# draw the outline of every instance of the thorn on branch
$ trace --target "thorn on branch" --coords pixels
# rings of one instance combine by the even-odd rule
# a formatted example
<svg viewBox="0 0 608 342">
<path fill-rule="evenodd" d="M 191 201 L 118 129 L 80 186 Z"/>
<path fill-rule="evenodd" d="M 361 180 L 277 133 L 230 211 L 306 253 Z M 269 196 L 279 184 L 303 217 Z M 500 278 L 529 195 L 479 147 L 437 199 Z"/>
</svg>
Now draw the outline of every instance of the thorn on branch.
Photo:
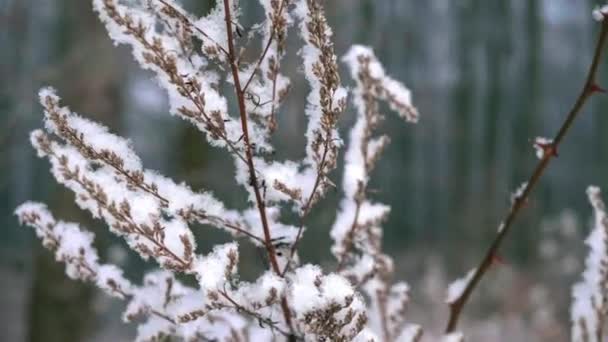
<svg viewBox="0 0 608 342">
<path fill-rule="evenodd" d="M 600 93 L 606 93 L 606 89 L 605 89 L 596 83 L 593 83 L 589 86 L 588 90 L 589 94 Z M 606 14 L 603 15 L 606 16 Z"/>
<path fill-rule="evenodd" d="M 495 253 L 493 256 L 492 261 L 492 265 L 500 266 L 504 266 L 508 265 L 508 262 L 501 256 Z"/>
<path fill-rule="evenodd" d="M 537 157 L 540 159 L 547 157 L 559 157 L 556 144 L 552 140 L 544 138 L 537 137 L 534 143 L 534 147 L 537 152 Z"/>
</svg>

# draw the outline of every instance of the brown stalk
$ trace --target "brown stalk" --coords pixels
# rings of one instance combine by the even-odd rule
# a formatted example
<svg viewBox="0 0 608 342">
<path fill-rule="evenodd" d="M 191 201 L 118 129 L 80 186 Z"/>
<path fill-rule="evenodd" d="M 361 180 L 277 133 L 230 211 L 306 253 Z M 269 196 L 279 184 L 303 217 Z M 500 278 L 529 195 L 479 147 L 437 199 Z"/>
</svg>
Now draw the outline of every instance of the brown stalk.
<svg viewBox="0 0 608 342">
<path fill-rule="evenodd" d="M 260 215 L 264 233 L 265 247 L 273 270 L 277 275 L 282 276 L 276 257 L 275 249 L 273 245 L 268 222 L 264 200 L 263 200 L 253 161 L 253 154 L 249 139 L 248 124 L 244 93 L 241 85 L 236 58 L 233 36 L 231 14 L 230 9 L 229 0 L 224 0 L 225 16 L 229 54 L 229 62 L 233 78 L 235 91 L 238 103 L 245 147 L 246 157 L 249 173 L 250 183 L 254 191 L 258 210 Z M 281 298 L 281 305 L 285 321 L 290 331 L 294 332 L 291 320 L 291 313 L 285 297 Z M 292 334 L 287 337 L 291 341 L 295 341 L 296 337 Z"/>
<path fill-rule="evenodd" d="M 450 315 L 445 332 L 450 333 L 455 330 L 461 313 L 470 296 L 484 275 L 490 268 L 496 255 L 502 244 L 504 239 L 511 229 L 513 223 L 518 214 L 525 205 L 532 191 L 539 181 L 553 157 L 557 157 L 558 147 L 571 127 L 573 122 L 580 112 L 586 102 L 593 94 L 604 91 L 596 84 L 597 71 L 608 33 L 608 17 L 604 15 L 601 29 L 594 53 L 592 62 L 589 69 L 585 83 L 576 101 L 552 142 L 543 148 L 544 152 L 542 157 L 534 170 L 521 194 L 514 198 L 513 203 L 504 220 L 502 226 L 495 238 L 487 250 L 485 255 L 476 270 L 472 278 L 466 286 L 460 297 L 450 305 Z"/>
</svg>

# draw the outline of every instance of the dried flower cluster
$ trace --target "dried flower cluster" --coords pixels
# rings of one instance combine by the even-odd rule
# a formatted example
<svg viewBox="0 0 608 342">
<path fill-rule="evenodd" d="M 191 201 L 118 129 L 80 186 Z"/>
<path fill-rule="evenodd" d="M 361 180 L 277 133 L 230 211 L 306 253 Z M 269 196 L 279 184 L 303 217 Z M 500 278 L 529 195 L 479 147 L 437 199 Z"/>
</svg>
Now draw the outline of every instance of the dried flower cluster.
<svg viewBox="0 0 608 342">
<path fill-rule="evenodd" d="M 15 211 L 21 223 L 33 227 L 42 242 L 66 268 L 69 278 L 90 282 L 112 296 L 128 302 L 122 319 L 138 323 L 137 341 L 154 341 L 172 337 L 189 341 L 420 341 L 423 329 L 405 319 L 410 287 L 404 282 L 394 282 L 394 262 L 382 249 L 383 224 L 391 207 L 368 199 L 368 182 L 389 137 L 375 133 L 384 116 L 379 107 L 382 102 L 406 121 L 416 123 L 420 114 L 412 104 L 410 90 L 387 74 L 369 47 L 353 46 L 342 60 L 348 67 L 355 84 L 351 95 L 357 120 L 350 132 L 345 158 L 342 200 L 330 233 L 337 267 L 330 273 L 312 264 L 299 265 L 297 250 L 309 213 L 333 185 L 329 175 L 337 167 L 339 151 L 343 144 L 336 126 L 347 105 L 348 89 L 342 86 L 331 31 L 319 0 L 259 0 L 266 18 L 249 33 L 261 42 L 260 53 L 252 62 L 244 59 L 253 39 L 239 40 L 241 11 L 237 0 L 220 0 L 208 14 L 199 18 L 187 12 L 174 0 L 92 0 L 94 8 L 115 43 L 130 45 L 135 60 L 144 68 L 155 73 L 157 81 L 167 91 L 171 113 L 191 123 L 204 134 L 211 145 L 225 149 L 233 158 L 236 171 L 235 181 L 244 188 L 250 206 L 244 210 L 229 209 L 209 192 L 193 189 L 145 168 L 127 140 L 109 132 L 106 127 L 84 118 L 63 106 L 54 88 L 43 88 L 39 94 L 44 113 L 45 129 L 31 132 L 31 142 L 39 156 L 49 160 L 55 180 L 73 192 L 78 206 L 103 222 L 144 259 L 153 259 L 161 268 L 146 275 L 141 285 L 132 284 L 117 266 L 102 263 L 93 245 L 94 235 L 79 225 L 56 220 L 43 203 L 26 202 Z M 588 190 L 596 215 L 596 226 L 587 242 L 592 247 L 583 281 L 574 287 L 573 338 L 577 341 L 600 341 L 607 306 L 608 260 L 606 212 L 596 187 Z M 299 32 L 304 75 L 310 87 L 303 112 L 307 117 L 305 156 L 302 160 L 272 161 L 271 134 L 278 129 L 277 117 L 290 89 L 290 80 L 280 72 L 290 26 Z M 203 255 L 198 249 L 190 224 L 207 224 L 266 250 L 270 266 L 251 283 L 238 280 L 239 247 L 235 241 L 218 245 Z M 454 308 L 460 308 L 487 265 L 482 265 L 448 287 L 447 302 Z M 534 146 L 542 163 L 557 155 L 557 141 L 537 138 Z M 527 182 L 513 194 L 511 210 L 519 210 L 531 188 Z M 231 109 L 227 97 L 218 90 L 227 83 L 234 91 L 236 106 Z M 296 223 L 284 223 L 282 208 L 292 209 L 296 216 Z M 443 341 L 463 341 L 463 335 L 449 328 Z M 176 276 L 196 278 L 197 287 L 185 286 Z M 592 14 L 600 21 L 606 13 L 604 6 Z M 510 218 L 498 230 L 501 237 L 510 223 Z"/>
<path fill-rule="evenodd" d="M 409 290 L 405 282 L 392 285 L 393 261 L 381 250 L 382 223 L 390 208 L 365 201 L 365 187 L 369 174 L 388 138 L 371 136 L 382 117 L 375 102 L 383 100 L 410 122 L 418 120 L 408 89 L 387 76 L 369 48 L 355 47 L 345 58 L 356 82 L 355 99 L 359 120 L 351 134 L 345 174 L 345 200 L 333 231 L 338 268 L 335 273 L 325 273 L 317 265 L 298 265 L 297 244 L 305 229 L 306 216 L 333 184 L 328 175 L 336 168 L 341 141 L 336 126 L 347 105 L 347 89 L 341 85 L 331 32 L 319 1 L 260 0 L 266 19 L 249 35 L 258 35 L 262 45 L 259 57 L 245 62 L 242 51 L 249 48 L 238 39 L 240 10 L 237 1 L 218 1 L 215 8 L 202 18 L 192 16 L 173 0 L 145 0 L 126 3 L 115 0 L 93 0 L 93 6 L 115 43 L 130 45 L 135 59 L 144 68 L 154 72 L 160 85 L 167 90 L 171 113 L 196 126 L 213 146 L 225 149 L 235 159 L 236 181 L 246 189 L 251 207 L 242 211 L 228 209 L 210 193 L 189 188 L 144 167 L 128 141 L 109 132 L 107 128 L 84 118 L 62 105 L 54 88 L 42 88 L 39 98 L 45 113 L 45 130 L 34 130 L 30 138 L 40 157 L 48 158 L 54 178 L 74 193 L 76 204 L 102 221 L 145 259 L 154 259 L 162 269 L 148 274 L 140 287 L 129 282 L 117 266 L 101 264 L 93 245 L 94 235 L 75 224 L 56 221 L 43 204 L 25 203 L 16 210 L 22 223 L 34 227 L 44 243 L 64 265 L 70 278 L 93 282 L 112 295 L 129 302 L 123 317 L 126 321 L 144 320 L 138 327 L 138 341 L 175 337 L 187 340 L 280 340 L 371 341 L 417 340 L 423 331 L 406 323 L 404 315 Z M 288 27 L 295 25 L 303 42 L 300 53 L 310 90 L 304 111 L 308 118 L 306 156 L 300 161 L 273 161 L 270 135 L 278 128 L 277 115 L 290 87 L 290 80 L 281 73 L 281 61 L 286 51 Z M 271 266 L 252 283 L 238 281 L 238 245 L 234 242 L 217 246 L 206 255 L 199 254 L 190 226 L 196 222 L 214 226 L 266 250 Z M 227 98 L 217 90 L 222 82 L 233 85 L 238 114 L 232 114 Z M 296 225 L 281 222 L 281 206 L 291 207 L 299 217 Z M 198 280 L 198 288 L 187 287 L 175 278 L 177 274 L 191 275 Z M 345 231 L 338 223 L 346 219 L 352 222 Z M 358 208 L 351 212 L 351 201 Z"/>
</svg>

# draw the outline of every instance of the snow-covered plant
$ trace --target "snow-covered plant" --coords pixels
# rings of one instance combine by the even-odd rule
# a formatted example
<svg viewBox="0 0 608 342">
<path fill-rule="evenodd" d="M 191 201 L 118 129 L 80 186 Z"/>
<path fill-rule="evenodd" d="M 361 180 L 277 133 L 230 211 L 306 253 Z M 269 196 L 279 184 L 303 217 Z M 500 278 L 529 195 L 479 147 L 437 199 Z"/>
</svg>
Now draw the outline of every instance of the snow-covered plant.
<svg viewBox="0 0 608 342">
<path fill-rule="evenodd" d="M 582 281 L 574 285 L 572 292 L 573 300 L 571 316 L 573 326 L 572 331 L 572 341 L 598 342 L 603 340 L 603 327 L 605 318 L 608 313 L 608 219 L 605 205 L 600 196 L 600 188 L 592 186 L 588 188 L 587 193 L 594 210 L 594 224 L 586 242 L 590 249 L 587 259 Z"/>
<path fill-rule="evenodd" d="M 65 267 L 68 277 L 92 283 L 108 294 L 127 302 L 123 320 L 138 323 L 136 340 L 145 341 L 177 338 L 188 341 L 420 341 L 423 329 L 407 320 L 409 284 L 394 280 L 394 263 L 382 248 L 383 225 L 391 208 L 368 198 L 368 185 L 374 168 L 390 138 L 375 132 L 384 117 L 382 103 L 407 122 L 416 123 L 420 115 L 412 104 L 411 93 L 403 84 L 387 75 L 371 48 L 354 45 L 342 59 L 355 85 L 350 90 L 342 85 L 331 31 L 320 0 L 259 0 L 265 19 L 251 28 L 248 39 L 239 39 L 242 13 L 237 0 L 217 0 L 214 8 L 202 18 L 189 13 L 175 0 L 93 0 L 93 6 L 115 44 L 127 44 L 141 67 L 154 73 L 160 86 L 167 91 L 171 113 L 195 126 L 211 145 L 233 157 L 236 183 L 242 187 L 249 204 L 245 210 L 229 209 L 209 191 L 195 189 L 145 168 L 128 140 L 110 133 L 108 129 L 75 113 L 62 104 L 56 90 L 47 86 L 38 92 L 44 112 L 44 128 L 31 132 L 31 142 L 40 157 L 48 159 L 55 180 L 73 192 L 76 204 L 104 223 L 144 259 L 154 261 L 160 268 L 146 274 L 141 285 L 130 282 L 118 266 L 102 263 L 94 246 L 94 234 L 77 224 L 57 220 L 43 203 L 26 202 L 15 211 L 21 223 L 34 228 L 37 236 Z M 593 17 L 603 25 L 584 90 L 554 139 L 536 138 L 533 145 L 540 161 L 532 176 L 513 193 L 507 214 L 480 265 L 448 287 L 446 300 L 451 310 L 444 341 L 464 341 L 463 334 L 455 330 L 460 313 L 478 282 L 496 259 L 500 245 L 550 161 L 557 156 L 558 147 L 586 99 L 602 90 L 595 82 L 601 51 L 608 35 L 607 6 L 594 10 Z M 588 190 L 595 211 L 596 225 L 587 242 L 591 248 L 582 282 L 573 287 L 573 340 L 598 342 L 602 337 L 602 326 L 607 308 L 608 260 L 606 212 L 596 187 Z M 332 226 L 326 229 L 333 242 L 331 250 L 337 262 L 333 270 L 310 264 L 299 265 L 298 248 L 311 210 L 335 184 L 331 179 L 344 143 L 338 134 L 337 123 L 348 106 L 348 92 L 357 116 L 345 150 L 342 190 L 344 194 Z M 301 160 L 273 160 L 272 134 L 279 128 L 277 119 L 291 87 L 282 67 L 289 29 L 299 32 L 304 77 L 310 87 L 302 112 L 307 116 L 305 155 Z M 266 251 L 269 266 L 250 283 L 238 277 L 239 247 L 236 241 L 215 245 L 211 251 L 200 251 L 190 227 L 193 223 L 213 226 Z M 244 57 L 254 55 L 251 42 L 261 41 L 258 55 L 251 61 Z M 188 276 L 197 282 L 183 282 Z"/>
<path fill-rule="evenodd" d="M 382 117 L 378 102 L 384 102 L 408 122 L 417 122 L 418 113 L 405 86 L 387 75 L 369 47 L 353 46 L 343 59 L 355 82 L 352 98 L 357 112 L 357 122 L 350 135 L 343 182 L 345 196 L 331 232 L 338 269 L 324 270 L 314 264 L 299 265 L 297 251 L 309 212 L 334 185 L 329 175 L 337 167 L 339 151 L 343 144 L 336 126 L 347 105 L 348 90 L 342 85 L 330 30 L 320 0 L 260 0 L 266 18 L 251 31 L 262 43 L 258 57 L 249 62 L 242 56 L 253 40 L 238 40 L 241 12 L 237 0 L 218 1 L 208 14 L 199 18 L 187 12 L 175 0 L 93 0 L 93 6 L 116 44 L 130 45 L 134 58 L 143 68 L 154 72 L 159 85 L 167 91 L 171 113 L 193 124 L 210 143 L 233 157 L 236 173 L 235 181 L 244 188 L 250 207 L 244 210 L 229 209 L 211 193 L 180 183 L 145 168 L 128 141 L 65 107 L 54 88 L 41 88 L 39 95 L 44 112 L 45 129 L 31 132 L 31 142 L 39 156 L 49 160 L 54 178 L 74 193 L 77 205 L 102 221 L 144 259 L 153 259 L 161 269 L 148 273 L 140 286 L 129 282 L 119 267 L 102 263 L 93 245 L 94 235 L 77 224 L 56 220 L 44 204 L 27 202 L 15 211 L 23 224 L 33 227 L 45 246 L 53 252 L 71 278 L 94 283 L 108 294 L 129 302 L 122 319 L 139 322 L 137 340 L 144 341 L 172 337 L 188 340 L 220 341 L 305 340 L 342 341 L 414 341 L 420 339 L 422 329 L 406 322 L 405 315 L 409 286 L 404 282 L 393 283 L 393 262 L 381 249 L 382 225 L 390 207 L 366 199 L 366 187 L 370 174 L 389 138 L 374 133 Z M 289 26 L 299 31 L 304 75 L 310 87 L 303 110 L 307 117 L 305 156 L 302 160 L 274 161 L 270 136 L 278 128 L 277 117 L 290 88 L 290 80 L 280 72 Z M 205 253 L 199 252 L 190 224 L 212 225 L 267 251 L 269 268 L 250 283 L 238 280 L 239 248 L 235 241 L 217 246 Z M 285 222 L 280 209 L 289 207 L 297 216 L 296 224 Z M 235 96 L 234 106 L 220 90 L 222 84 L 229 84 Z M 192 276 L 199 284 L 192 288 L 179 281 L 177 276 Z"/>
</svg>

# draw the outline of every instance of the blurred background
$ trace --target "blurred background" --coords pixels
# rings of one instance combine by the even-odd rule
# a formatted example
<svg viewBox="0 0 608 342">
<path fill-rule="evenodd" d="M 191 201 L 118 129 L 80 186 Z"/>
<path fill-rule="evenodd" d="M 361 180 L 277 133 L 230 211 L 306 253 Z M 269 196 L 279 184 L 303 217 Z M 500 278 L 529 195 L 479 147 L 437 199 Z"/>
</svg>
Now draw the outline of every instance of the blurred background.
<svg viewBox="0 0 608 342">
<path fill-rule="evenodd" d="M 478 263 L 507 209 L 511 192 L 527 179 L 537 161 L 531 144 L 535 136 L 553 136 L 582 87 L 599 27 L 590 16 L 596 1 L 546 0 L 487 1 L 483 0 L 335 0 L 326 2 L 328 19 L 334 29 L 337 54 L 343 55 L 352 43 L 371 45 L 389 73 L 410 87 L 421 114 L 420 124 L 406 125 L 384 107 L 387 118 L 379 130 L 393 139 L 373 175 L 373 198 L 393 206 L 393 212 L 385 226 L 385 248 L 395 259 L 397 280 L 407 280 L 412 287 L 412 302 L 408 314 L 412 322 L 424 325 L 427 341 L 443 330 L 448 311 L 443 294 L 446 284 Z M 17 205 L 29 199 L 47 202 L 59 218 L 79 221 L 97 233 L 97 247 L 105 259 L 122 265 L 135 280 L 154 265 L 144 263 L 73 202 L 73 195 L 52 180 L 47 161 L 37 159 L 28 141 L 28 132 L 43 125 L 36 92 L 43 85 L 54 85 L 71 109 L 110 127 L 115 132 L 131 139 L 146 167 L 214 193 L 231 207 L 242 208 L 245 204 L 244 194 L 227 175 L 233 172 L 232 160 L 221 151 L 209 147 L 200 133 L 181 120 L 169 116 L 164 92 L 157 87 L 150 73 L 140 71 L 126 47 L 114 47 L 87 0 L 0 0 L 0 265 L 0 341 L 127 341 L 134 337 L 134 327 L 122 324 L 119 315 L 125 304 L 108 298 L 86 285 L 69 280 L 49 252 L 43 249 L 31 230 L 20 228 L 12 212 Z M 591 210 L 584 191 L 589 184 L 608 186 L 608 99 L 598 96 L 589 101 L 517 223 L 500 253 L 504 263 L 489 272 L 467 308 L 462 327 L 469 341 L 564 341 L 568 339 L 570 288 L 582 269 Z M 303 157 L 305 117 L 302 110 L 307 86 L 301 77 L 297 35 L 293 31 L 284 71 L 295 85 L 279 116 L 278 159 Z M 332 267 L 329 233 L 341 192 L 332 193 L 313 211 L 301 249 L 302 260 Z M 255 276 L 264 263 L 258 252 L 245 246 L 240 267 L 245 279 Z M 208 227 L 195 227 L 201 253 L 229 237 Z M 253 1 L 243 1 L 245 30 L 261 18 L 260 7 Z M 185 6 L 202 16 L 214 2 L 187 0 Z M 341 122 L 341 136 L 346 137 L 355 116 L 351 107 Z M 599 79 L 608 85 L 608 66 L 602 60 Z M 342 70 L 344 83 L 350 84 L 346 70 Z M 340 185 L 340 169 L 332 177 Z"/>
</svg>

